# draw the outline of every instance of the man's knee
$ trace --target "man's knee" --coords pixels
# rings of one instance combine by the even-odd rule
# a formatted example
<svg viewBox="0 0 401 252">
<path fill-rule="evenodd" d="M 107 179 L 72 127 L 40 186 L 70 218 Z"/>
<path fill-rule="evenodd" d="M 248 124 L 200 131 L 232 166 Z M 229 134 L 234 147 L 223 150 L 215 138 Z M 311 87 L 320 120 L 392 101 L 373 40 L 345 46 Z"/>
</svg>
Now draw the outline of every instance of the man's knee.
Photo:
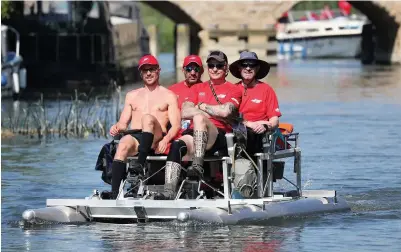
<svg viewBox="0 0 401 252">
<path fill-rule="evenodd" d="M 143 129 L 145 127 L 154 127 L 154 126 L 157 121 L 157 120 L 154 116 L 149 114 L 146 114 L 142 116 L 142 125 Z"/>
<path fill-rule="evenodd" d="M 118 144 L 116 152 L 120 154 L 126 154 L 135 147 L 136 143 L 135 140 L 132 139 L 132 136 L 128 135 L 127 135 L 122 138 L 121 139 Z"/>
<path fill-rule="evenodd" d="M 204 125 L 206 124 L 208 119 L 207 118 L 205 115 L 201 114 L 198 114 L 194 116 L 193 119 L 193 123 L 196 125 Z"/>
<path fill-rule="evenodd" d="M 180 163 L 182 159 L 182 157 L 186 155 L 187 153 L 187 147 L 186 143 L 182 140 L 179 139 L 172 142 L 168 156 L 167 161 L 172 161 L 178 163 Z"/>
</svg>

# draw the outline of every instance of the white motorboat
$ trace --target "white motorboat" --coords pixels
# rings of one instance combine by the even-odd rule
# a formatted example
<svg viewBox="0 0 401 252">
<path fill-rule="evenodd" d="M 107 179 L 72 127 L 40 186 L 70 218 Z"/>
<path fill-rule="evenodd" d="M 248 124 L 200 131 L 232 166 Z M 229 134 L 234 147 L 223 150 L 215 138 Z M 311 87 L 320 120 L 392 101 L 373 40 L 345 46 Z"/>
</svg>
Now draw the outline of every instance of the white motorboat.
<svg viewBox="0 0 401 252">
<path fill-rule="evenodd" d="M 2 49 L 1 55 L 2 65 L 1 88 L 1 97 L 12 97 L 17 100 L 22 90 L 26 88 L 26 70 L 23 66 L 23 60 L 20 54 L 20 37 L 18 31 L 12 27 L 3 25 L 1 26 L 2 42 L 1 40 Z M 14 34 L 15 40 L 15 51 L 10 51 L 8 47 L 11 43 L 10 32 Z"/>
<path fill-rule="evenodd" d="M 47 199 L 45 208 L 26 210 L 22 215 L 24 220 L 31 223 L 52 222 L 83 222 L 96 221 L 119 222 L 123 221 L 128 222 L 136 221 L 141 222 L 162 220 L 167 221 L 175 220 L 181 222 L 198 221 L 202 222 L 228 224 L 257 223 L 272 221 L 280 218 L 350 210 L 349 204 L 333 190 L 302 190 L 301 179 L 301 150 L 298 144 L 298 133 L 289 133 L 283 139 L 285 148 L 276 151 L 276 140 L 274 135 L 267 133 L 264 144 L 264 153 L 255 154 L 255 162 L 238 156 L 239 151 L 244 150 L 236 144 L 233 147 L 233 134 L 226 134 L 229 156 L 219 156 L 207 157 L 205 163 L 209 163 L 209 170 L 205 169 L 204 178 L 198 181 L 192 181 L 184 176 L 175 200 L 153 200 L 155 193 L 163 189 L 163 185 L 154 185 L 146 182 L 147 178 L 136 185 L 137 189 L 136 194 L 130 195 L 132 189 L 126 189 L 125 185 L 133 181 L 129 178 L 121 183 L 119 196 L 114 200 L 105 198 L 96 189 L 90 196 L 83 199 Z M 289 157 L 294 159 L 295 183 L 283 176 L 284 166 L 282 159 Z M 154 172 L 148 179 L 163 170 L 156 167 L 158 162 L 162 167 L 167 156 L 149 156 L 148 161 L 149 166 L 155 166 Z M 294 190 L 280 192 L 273 189 L 274 181 L 280 179 L 287 181 L 293 186 Z M 214 177 L 220 168 L 223 174 L 222 183 L 216 186 L 212 184 L 208 178 Z M 128 165 L 137 158 L 132 157 Z"/>
<path fill-rule="evenodd" d="M 289 11 L 285 23 L 277 23 L 277 32 L 276 37 L 278 44 L 278 58 L 322 58 L 327 57 L 350 58 L 358 56 L 361 50 L 362 32 L 363 26 L 369 22 L 366 17 L 354 14 L 349 16 L 343 16 L 339 10 L 333 10 L 328 12 L 324 19 L 319 19 L 318 15 L 319 11 Z"/>
</svg>

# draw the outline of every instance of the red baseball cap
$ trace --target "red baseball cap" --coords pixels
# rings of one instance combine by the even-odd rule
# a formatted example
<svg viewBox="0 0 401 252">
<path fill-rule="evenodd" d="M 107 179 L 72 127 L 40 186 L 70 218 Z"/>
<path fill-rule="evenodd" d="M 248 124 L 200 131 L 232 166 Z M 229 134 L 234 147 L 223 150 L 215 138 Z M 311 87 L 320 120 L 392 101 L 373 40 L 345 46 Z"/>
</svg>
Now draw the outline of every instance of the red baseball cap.
<svg viewBox="0 0 401 252">
<path fill-rule="evenodd" d="M 194 63 L 203 68 L 202 62 L 201 58 L 197 55 L 190 55 L 186 57 L 185 58 L 183 63 L 183 67 L 185 67 L 189 65 L 190 63 Z"/>
<path fill-rule="evenodd" d="M 139 61 L 138 65 L 138 69 L 139 69 L 144 65 L 159 65 L 158 61 L 155 56 L 148 54 L 150 55 L 146 55 L 142 57 Z"/>
</svg>

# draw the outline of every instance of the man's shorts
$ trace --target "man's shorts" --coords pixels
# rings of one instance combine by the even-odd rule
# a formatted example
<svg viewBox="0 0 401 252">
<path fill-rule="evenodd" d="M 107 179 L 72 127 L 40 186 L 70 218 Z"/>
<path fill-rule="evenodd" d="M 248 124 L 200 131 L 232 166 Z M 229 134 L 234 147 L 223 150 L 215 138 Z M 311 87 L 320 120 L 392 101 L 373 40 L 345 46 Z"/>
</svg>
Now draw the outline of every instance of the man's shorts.
<svg viewBox="0 0 401 252">
<path fill-rule="evenodd" d="M 137 140 L 139 144 L 141 144 L 142 136 L 142 130 L 138 130 L 140 129 L 136 130 L 135 131 L 135 132 L 128 134 L 130 135 Z M 165 137 L 163 136 L 167 136 L 165 135 L 168 134 L 163 132 L 162 136 Z"/>
<path fill-rule="evenodd" d="M 264 134 L 259 134 L 255 133 L 252 129 L 247 127 L 247 143 L 246 150 L 249 155 L 252 156 L 256 153 L 260 153 L 263 152 L 263 140 Z"/>
<path fill-rule="evenodd" d="M 141 144 L 142 136 L 142 130 L 135 130 L 135 132 L 128 134 L 130 135 L 138 141 L 139 145 Z M 159 155 L 163 155 L 168 153 L 169 147 L 169 145 L 165 153 L 160 154 L 156 154 L 155 151 L 156 150 L 151 149 L 151 150 L 148 154 L 152 156 Z M 162 136 L 164 137 L 167 133 L 165 133 L 163 132 Z"/>
<path fill-rule="evenodd" d="M 218 150 L 219 156 L 228 156 L 228 152 L 226 139 L 225 136 L 226 132 L 222 129 L 221 128 L 217 128 L 218 130 L 218 134 L 215 142 L 211 148 L 212 149 L 207 150 L 205 154 L 206 156 L 210 156 L 214 155 Z M 194 129 L 188 129 L 182 132 L 182 136 L 186 135 L 190 135 L 193 136 Z"/>
</svg>

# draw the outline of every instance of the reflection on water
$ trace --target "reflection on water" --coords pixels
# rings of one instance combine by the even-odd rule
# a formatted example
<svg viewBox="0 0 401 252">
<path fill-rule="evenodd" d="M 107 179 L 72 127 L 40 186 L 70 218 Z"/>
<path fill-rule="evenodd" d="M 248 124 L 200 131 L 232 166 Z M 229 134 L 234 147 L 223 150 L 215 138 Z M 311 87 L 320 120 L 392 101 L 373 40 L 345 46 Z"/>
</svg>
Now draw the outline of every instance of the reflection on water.
<svg viewBox="0 0 401 252">
<path fill-rule="evenodd" d="M 21 215 L 25 209 L 44 207 L 46 198 L 84 198 L 95 188 L 101 190 L 109 188 L 100 179 L 101 174 L 93 169 L 102 144 L 111 139 L 98 138 L 74 139 L 57 138 L 44 140 L 22 136 L 14 138 L 2 138 L 1 152 L 2 198 L 2 251 L 69 251 L 74 250 L 97 251 L 248 251 L 322 251 L 386 251 L 401 251 L 401 244 L 393 241 L 400 238 L 401 228 L 401 179 L 398 175 L 401 168 L 401 155 L 398 149 L 401 144 L 401 111 L 400 107 L 401 81 L 401 67 L 361 66 L 359 62 L 347 60 L 331 61 L 284 62 L 277 68 L 273 68 L 265 80 L 276 89 L 283 115 L 280 121 L 293 123 L 300 136 L 302 152 L 303 188 L 312 189 L 334 189 L 350 203 L 353 212 L 315 216 L 286 220 L 255 226 L 215 226 L 198 223 L 183 225 L 176 223 L 129 224 L 125 225 L 97 223 L 78 225 L 20 225 Z M 167 86 L 181 78 L 183 73 L 172 71 L 172 59 L 161 55 L 162 69 L 166 73 L 161 82 Z M 2 101 L 2 120 L 17 107 L 9 101 Z M 53 101 L 48 101 L 49 113 L 58 108 Z M 292 169 L 285 169 L 285 177 L 293 178 Z M 286 187 L 285 181 L 278 181 L 276 187 Z M 124 86 L 124 92 L 137 85 Z M 24 101 L 20 101 L 20 108 L 28 104 Z M 229 76 L 230 81 L 238 81 Z"/>
</svg>

